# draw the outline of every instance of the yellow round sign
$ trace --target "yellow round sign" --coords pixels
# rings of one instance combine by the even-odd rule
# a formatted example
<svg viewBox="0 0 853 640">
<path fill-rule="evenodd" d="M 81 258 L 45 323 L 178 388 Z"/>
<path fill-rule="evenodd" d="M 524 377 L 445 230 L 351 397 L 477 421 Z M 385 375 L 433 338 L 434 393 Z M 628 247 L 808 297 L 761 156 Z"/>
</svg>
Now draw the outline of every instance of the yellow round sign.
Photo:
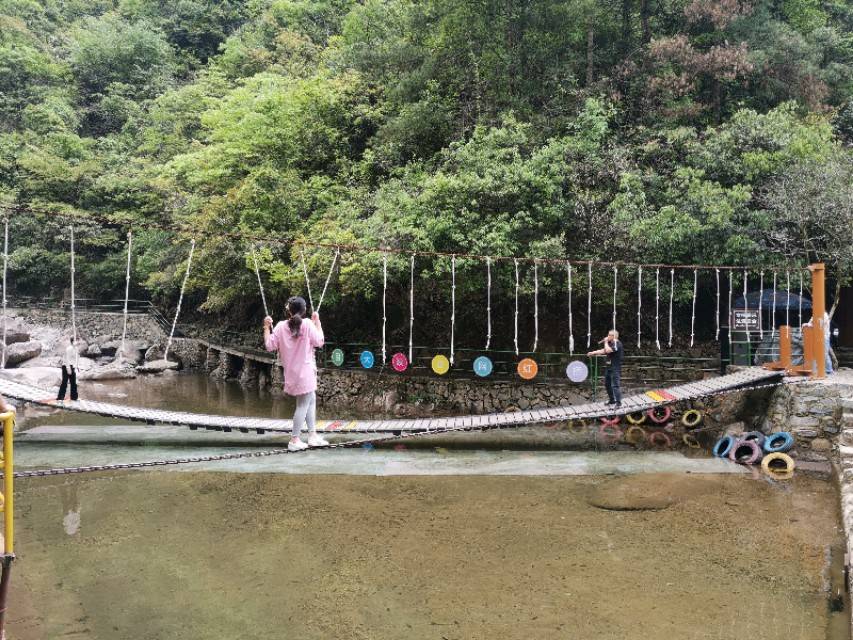
<svg viewBox="0 0 853 640">
<path fill-rule="evenodd" d="M 529 380 L 533 379 L 538 374 L 538 365 L 532 358 L 524 358 L 518 363 L 517 370 L 519 375 L 522 379 Z"/>
<path fill-rule="evenodd" d="M 450 365 L 449 361 L 446 356 L 442 355 L 437 355 L 432 358 L 431 365 L 432 369 L 436 374 L 440 375 L 444 375 L 449 371 Z"/>
</svg>

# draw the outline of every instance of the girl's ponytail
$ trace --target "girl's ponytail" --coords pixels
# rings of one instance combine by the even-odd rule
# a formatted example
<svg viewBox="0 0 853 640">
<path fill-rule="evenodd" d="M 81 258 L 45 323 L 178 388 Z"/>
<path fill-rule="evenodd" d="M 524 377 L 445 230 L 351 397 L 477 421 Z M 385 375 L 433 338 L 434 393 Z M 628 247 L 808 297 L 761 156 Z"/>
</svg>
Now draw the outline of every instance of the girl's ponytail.
<svg viewBox="0 0 853 640">
<path fill-rule="evenodd" d="M 292 337 L 296 338 L 300 336 L 303 317 L 306 312 L 306 301 L 301 297 L 295 296 L 288 299 L 286 309 L 288 317 L 287 324 Z"/>
</svg>

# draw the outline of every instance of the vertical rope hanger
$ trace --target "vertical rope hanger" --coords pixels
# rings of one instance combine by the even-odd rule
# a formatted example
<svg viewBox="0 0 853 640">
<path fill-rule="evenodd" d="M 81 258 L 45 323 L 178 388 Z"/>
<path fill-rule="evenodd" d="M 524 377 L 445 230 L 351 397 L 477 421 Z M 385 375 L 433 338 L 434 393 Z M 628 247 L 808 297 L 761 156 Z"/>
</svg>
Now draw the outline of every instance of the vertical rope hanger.
<svg viewBox="0 0 853 640">
<path fill-rule="evenodd" d="M 382 344 L 381 351 L 383 366 L 386 362 L 387 358 L 386 337 L 387 317 L 387 307 L 387 253 L 383 251 L 382 258 L 383 284 L 382 309 Z"/>
<path fill-rule="evenodd" d="M 450 352 L 450 356 L 449 360 L 451 367 L 454 363 L 455 357 L 455 325 L 456 303 L 456 257 L 454 254 L 451 258 L 451 329 Z"/>
<path fill-rule="evenodd" d="M 744 309 L 746 312 L 748 309 L 747 291 L 748 287 L 748 271 L 744 269 L 743 276 L 743 287 Z M 746 331 L 746 335 L 747 345 L 751 342 L 749 327 L 747 324 Z"/>
<path fill-rule="evenodd" d="M 790 326 L 790 272 L 786 269 L 786 325 Z"/>
<path fill-rule="evenodd" d="M 7 337 L 7 277 L 8 255 L 8 218 L 4 218 L 4 237 L 3 260 L 2 289 L 3 337 L 2 338 L 2 362 L 0 362 L 0 368 L 6 369 L 6 353 L 7 347 L 6 343 Z"/>
<path fill-rule="evenodd" d="M 515 300 L 514 323 L 514 348 L 516 356 L 519 356 L 518 335 L 518 326 L 519 304 L 519 279 L 518 260 L 514 258 L 515 286 Z"/>
<path fill-rule="evenodd" d="M 655 276 L 655 342 L 657 350 L 660 351 L 661 347 L 659 337 L 659 304 L 660 300 L 659 291 L 659 281 L 660 269 L 656 267 Z"/>
<path fill-rule="evenodd" d="M 485 348 L 488 351 L 490 347 L 492 328 L 491 307 L 491 298 L 492 300 L 491 291 L 492 286 L 491 267 L 491 257 L 486 257 L 487 277 L 487 334 Z"/>
<path fill-rule="evenodd" d="M 131 269 L 132 245 L 132 232 L 128 231 L 127 235 L 128 251 L 126 270 L 126 287 L 123 314 L 123 327 L 120 351 L 120 357 L 123 357 L 125 346 L 127 329 L 128 313 L 129 292 Z"/>
<path fill-rule="evenodd" d="M 618 273 L 618 268 L 615 264 L 613 267 L 613 284 L 612 317 L 612 329 L 616 330 L 616 325 L 617 311 L 616 307 L 617 295 Z"/>
<path fill-rule="evenodd" d="M 74 227 L 70 225 L 70 273 L 71 295 L 71 308 L 72 334 L 76 345 L 77 339 L 76 310 L 75 293 L 75 260 L 74 237 Z"/>
<path fill-rule="evenodd" d="M 642 266 L 638 266 L 638 272 L 637 295 L 638 300 L 637 311 L 637 344 L 638 350 L 641 346 L 641 317 L 642 295 L 642 272 L 643 274 Z"/>
<path fill-rule="evenodd" d="M 587 348 L 591 347 L 591 319 L 592 297 L 592 264 L 591 261 L 588 265 L 588 287 L 587 316 Z"/>
<path fill-rule="evenodd" d="M 265 316 L 270 316 L 260 273 L 256 253 L 254 246 L 251 246 L 251 253 L 253 261 L 255 273 L 258 281 L 259 289 L 263 305 Z M 304 263 L 304 255 L 303 257 L 303 265 Z"/>
<path fill-rule="evenodd" d="M 773 288 L 772 301 L 771 324 L 771 337 L 775 339 L 776 330 L 775 321 L 777 296 L 776 292 L 777 284 L 777 273 L 774 269 L 773 274 Z"/>
<path fill-rule="evenodd" d="M 169 352 L 180 313 L 183 299 L 186 286 L 190 272 L 194 251 L 196 244 L 195 239 L 191 240 L 191 245 L 186 270 L 184 275 L 175 314 L 171 328 L 163 358 L 164 360 L 168 360 L 168 356 Z"/>
<path fill-rule="evenodd" d="M 803 275 L 801 270 L 799 273 L 799 291 L 798 312 L 799 326 L 802 326 L 803 322 L 802 317 L 802 311 L 803 289 Z"/>
<path fill-rule="evenodd" d="M 533 352 L 537 351 L 538 344 L 539 322 L 539 308 L 538 301 L 539 293 L 538 270 L 538 264 L 536 260 L 534 260 L 534 335 Z"/>
<path fill-rule="evenodd" d="M 674 289 L 674 269 L 670 269 L 670 288 L 669 309 L 668 326 L 669 330 L 668 347 L 672 347 L 673 333 L 673 311 Z"/>
<path fill-rule="evenodd" d="M 693 297 L 692 300 L 691 326 L 690 341 L 690 347 L 694 347 L 695 331 L 696 305 L 698 289 L 698 270 L 694 269 Z"/>
<path fill-rule="evenodd" d="M 413 354 L 413 334 L 414 312 L 414 276 L 415 254 L 412 254 L 410 258 L 410 281 L 409 304 L 410 308 L 409 329 L 409 344 L 408 355 L 409 363 L 412 364 Z"/>
<path fill-rule="evenodd" d="M 733 271 L 729 270 L 728 297 L 727 319 L 728 331 L 728 337 L 730 360 L 731 363 L 732 331 L 731 323 L 732 315 L 732 307 L 733 285 Z"/>
<path fill-rule="evenodd" d="M 569 347 L 570 355 L 573 355 L 574 347 L 573 324 L 572 297 L 573 290 L 572 275 L 572 264 L 568 262 L 566 263 L 568 282 L 568 309 L 569 317 L 568 315 L 569 323 Z"/>
<path fill-rule="evenodd" d="M 716 277 L 716 306 L 715 337 L 715 341 L 719 341 L 720 323 L 720 300 L 721 296 L 720 285 L 720 269 L 716 267 L 715 271 Z"/>
<path fill-rule="evenodd" d="M 764 270 L 761 270 L 760 273 L 759 296 L 759 303 L 758 307 L 759 315 L 759 337 L 763 340 L 763 299 L 764 277 Z"/>
</svg>

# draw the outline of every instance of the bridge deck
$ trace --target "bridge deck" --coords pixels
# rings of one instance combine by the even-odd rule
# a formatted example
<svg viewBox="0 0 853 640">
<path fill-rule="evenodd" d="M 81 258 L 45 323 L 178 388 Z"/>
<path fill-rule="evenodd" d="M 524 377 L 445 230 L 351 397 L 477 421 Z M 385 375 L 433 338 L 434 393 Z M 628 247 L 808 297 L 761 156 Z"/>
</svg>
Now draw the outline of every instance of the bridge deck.
<svg viewBox="0 0 853 640">
<path fill-rule="evenodd" d="M 576 419 L 585 419 L 636 412 L 680 401 L 687 401 L 743 387 L 747 387 L 782 378 L 781 373 L 753 367 L 727 375 L 630 396 L 623 399 L 621 410 L 615 410 L 601 402 L 516 412 L 436 418 L 373 420 L 318 420 L 317 430 L 326 433 L 426 433 L 434 430 L 490 428 L 539 424 Z M 55 401 L 57 389 L 48 389 L 0 378 L 0 394 L 39 405 L 127 420 L 227 431 L 256 432 L 286 432 L 291 430 L 291 421 L 265 418 L 222 416 L 136 407 L 88 400 L 68 401 Z"/>
</svg>

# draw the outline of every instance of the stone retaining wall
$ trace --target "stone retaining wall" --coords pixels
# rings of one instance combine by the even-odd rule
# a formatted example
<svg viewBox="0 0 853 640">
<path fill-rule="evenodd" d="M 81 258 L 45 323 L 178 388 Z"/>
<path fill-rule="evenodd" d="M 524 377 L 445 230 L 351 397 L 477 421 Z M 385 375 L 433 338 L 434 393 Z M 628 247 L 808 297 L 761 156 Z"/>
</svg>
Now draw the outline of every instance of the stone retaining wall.
<svg viewBox="0 0 853 640">
<path fill-rule="evenodd" d="M 85 311 L 77 310 L 76 315 L 77 330 L 79 338 L 88 342 L 101 337 L 120 340 L 123 327 L 123 313 Z M 9 308 L 9 315 L 15 315 L 31 324 L 71 328 L 70 309 Z M 128 339 L 152 343 L 164 337 L 164 332 L 154 318 L 145 313 L 128 314 L 127 335 Z"/>
</svg>

